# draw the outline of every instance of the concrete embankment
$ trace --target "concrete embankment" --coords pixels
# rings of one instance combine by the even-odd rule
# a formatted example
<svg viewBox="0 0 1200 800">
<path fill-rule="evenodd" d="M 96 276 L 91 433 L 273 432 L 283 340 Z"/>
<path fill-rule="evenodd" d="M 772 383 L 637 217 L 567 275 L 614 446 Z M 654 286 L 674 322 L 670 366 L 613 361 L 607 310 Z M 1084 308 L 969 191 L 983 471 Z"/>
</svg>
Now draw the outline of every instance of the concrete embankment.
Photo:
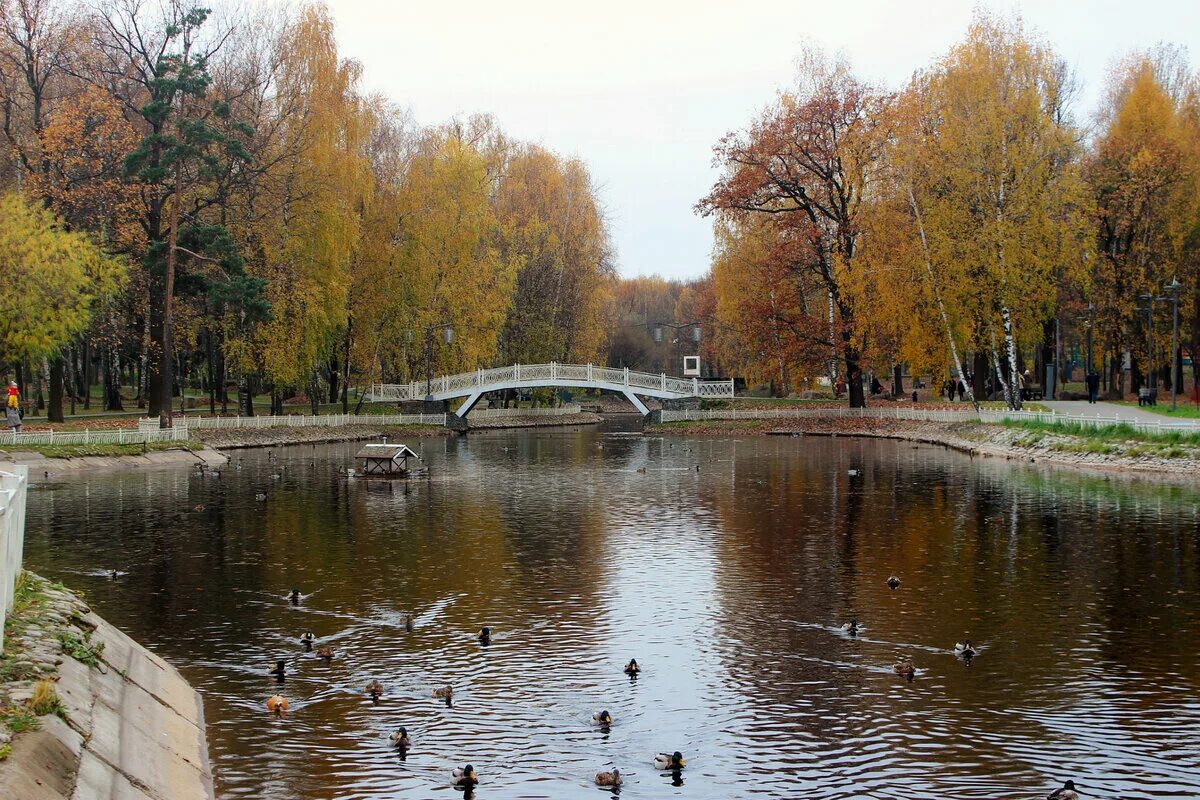
<svg viewBox="0 0 1200 800">
<path fill-rule="evenodd" d="M 602 421 L 601 415 L 590 412 L 580 412 L 575 414 L 553 415 L 521 415 L 490 419 L 468 419 L 469 425 L 469 430 L 484 430 L 514 428 L 569 426 L 597 424 Z"/>
<path fill-rule="evenodd" d="M 369 439 L 377 439 L 385 435 L 391 439 L 426 438 L 450 435 L 452 431 L 444 427 L 432 425 L 406 426 L 385 426 L 364 424 L 333 427 L 296 427 L 225 429 L 200 429 L 191 431 L 192 437 L 203 441 L 207 446 L 218 448 L 222 450 L 307 444 L 331 443 Z"/>
<path fill-rule="evenodd" d="M 1099 473 L 1131 473 L 1178 482 L 1194 482 L 1200 474 L 1200 447 L 1141 440 L 1099 442 L 1060 432 L 1031 430 L 978 423 L 919 422 L 884 418 L 809 418 L 750 420 L 714 420 L 670 423 L 648 426 L 644 433 L 655 435 L 707 435 L 712 434 L 845 436 L 889 439 L 944 446 L 970 455 L 1070 468 Z"/>
<path fill-rule="evenodd" d="M 9 454 L 8 462 L 28 465 L 30 481 L 35 483 L 81 472 L 132 470 L 172 466 L 191 466 L 202 464 L 208 467 L 218 467 L 229 461 L 225 455 L 209 447 L 203 447 L 191 450 L 183 449 L 150 451 L 143 454 L 110 456 L 47 457 L 37 453 L 17 451 Z"/>
<path fill-rule="evenodd" d="M 7 739 L 8 755 L 0 764 L 0 798 L 26 800 L 209 800 L 214 797 L 201 698 L 174 668 L 92 612 L 79 596 L 27 573 L 13 613 L 9 618 L 0 681 L 0 740 Z"/>
</svg>

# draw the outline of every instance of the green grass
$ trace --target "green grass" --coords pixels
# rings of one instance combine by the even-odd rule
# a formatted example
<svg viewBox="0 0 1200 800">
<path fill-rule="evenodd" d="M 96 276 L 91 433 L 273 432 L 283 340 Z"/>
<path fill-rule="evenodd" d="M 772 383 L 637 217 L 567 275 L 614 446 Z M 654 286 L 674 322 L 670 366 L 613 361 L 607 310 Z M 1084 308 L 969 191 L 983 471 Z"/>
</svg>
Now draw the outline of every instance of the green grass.
<svg viewBox="0 0 1200 800">
<path fill-rule="evenodd" d="M 92 643 L 90 632 L 81 637 L 71 631 L 60 631 L 58 637 L 62 645 L 63 651 L 82 663 L 93 668 L 98 668 L 100 663 L 104 647 L 104 642 Z"/>
<path fill-rule="evenodd" d="M 7 726 L 9 730 L 16 734 L 31 730 L 39 729 L 40 724 L 35 715 L 29 708 L 21 706 L 0 706 L 0 722 Z"/>
<path fill-rule="evenodd" d="M 1009 419 L 999 423 L 1006 427 L 1070 436 L 1089 441 L 1104 442 L 1146 442 L 1178 446 L 1200 447 L 1200 431 L 1182 431 L 1178 430 L 1157 432 L 1141 431 L 1126 423 L 1108 426 L 1093 426 L 1067 421 L 1054 422 L 1033 420 L 1017 420 Z"/>
<path fill-rule="evenodd" d="M 184 440 L 130 444 L 98 443 L 79 445 L 21 445 L 20 450 L 24 452 L 36 452 L 48 458 L 72 458 L 92 456 L 109 457 L 131 455 L 139 455 L 151 451 L 184 450 L 194 450 L 202 448 L 202 443 Z"/>
</svg>

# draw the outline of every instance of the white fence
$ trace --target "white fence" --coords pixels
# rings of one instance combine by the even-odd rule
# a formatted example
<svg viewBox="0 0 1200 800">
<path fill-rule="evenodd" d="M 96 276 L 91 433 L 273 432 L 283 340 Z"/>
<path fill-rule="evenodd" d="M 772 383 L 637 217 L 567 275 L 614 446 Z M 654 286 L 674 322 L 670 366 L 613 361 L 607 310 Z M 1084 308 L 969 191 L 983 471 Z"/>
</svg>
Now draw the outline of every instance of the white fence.
<svg viewBox="0 0 1200 800">
<path fill-rule="evenodd" d="M 499 419 L 515 417 L 544 416 L 567 416 L 581 413 L 582 409 L 579 404 L 571 403 L 559 407 L 492 409 L 474 409 L 468 415 L 468 419 Z"/>
<path fill-rule="evenodd" d="M 1102 427 L 1124 424 L 1142 432 L 1155 433 L 1168 433 L 1174 431 L 1200 433 L 1200 420 L 1151 420 L 1124 418 L 1117 415 L 1072 415 L 1049 412 L 1015 411 L 1005 409 L 955 410 L 915 409 L 898 406 L 894 408 L 878 407 L 855 409 L 840 407 L 762 409 L 694 410 L 662 410 L 661 422 L 717 420 L 754 420 L 820 418 L 866 418 L 945 422 L 970 422 L 1001 423 L 1007 420 L 1029 421 Z"/>
<path fill-rule="evenodd" d="M 661 422 L 717 420 L 792 419 L 811 418 L 872 418 L 948 422 L 967 422 L 980 420 L 974 411 L 912 409 L 898 406 L 894 408 L 865 408 L 830 407 L 808 408 L 701 410 L 662 410 Z"/>
<path fill-rule="evenodd" d="M 197 416 L 176 417 L 173 421 L 174 430 L 183 430 L 185 439 L 188 430 L 209 429 L 250 429 L 288 427 L 338 427 L 352 425 L 390 426 L 395 425 L 445 425 L 446 414 L 418 414 L 366 415 L 336 414 L 309 416 L 300 415 L 215 417 Z M 158 419 L 139 419 L 139 431 L 157 430 Z"/>
<path fill-rule="evenodd" d="M 22 570 L 28 471 L 28 466 L 16 465 L 0 470 L 0 627 L 0 653 L 3 653 L 4 623 L 7 614 L 13 609 L 16 581 Z"/>
<path fill-rule="evenodd" d="M 439 376 L 431 381 L 415 381 L 409 384 L 373 384 L 368 395 L 372 401 L 392 401 L 418 399 L 430 394 L 446 397 L 466 396 L 476 391 L 489 391 L 517 384 L 535 386 L 542 382 L 546 385 L 600 385 L 618 386 L 686 397 L 691 396 L 733 398 L 733 381 L 702 381 L 696 378 L 679 378 L 624 369 L 552 362 L 548 364 L 515 365 L 452 375 Z"/>
<path fill-rule="evenodd" d="M 18 448 L 22 445 L 77 445 L 100 444 L 141 444 L 158 441 L 179 441 L 188 439 L 188 430 L 182 427 L 159 430 L 156 419 L 153 428 L 143 428 L 140 424 L 138 429 L 119 429 L 72 431 L 4 432 L 0 433 L 0 445 Z"/>
</svg>

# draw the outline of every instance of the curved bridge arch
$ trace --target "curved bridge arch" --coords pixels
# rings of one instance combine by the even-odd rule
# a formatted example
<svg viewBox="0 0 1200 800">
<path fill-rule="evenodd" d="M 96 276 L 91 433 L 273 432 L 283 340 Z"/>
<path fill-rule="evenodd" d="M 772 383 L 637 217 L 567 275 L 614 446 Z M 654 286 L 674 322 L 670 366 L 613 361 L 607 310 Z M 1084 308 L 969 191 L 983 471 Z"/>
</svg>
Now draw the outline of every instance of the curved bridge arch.
<svg viewBox="0 0 1200 800">
<path fill-rule="evenodd" d="M 550 364 L 515 365 L 452 375 L 444 375 L 432 380 L 426 393 L 426 382 L 418 381 L 408 384 L 373 384 L 369 396 L 372 401 L 395 401 L 421 399 L 448 400 L 459 397 L 467 398 L 455 411 L 456 416 L 465 417 L 484 393 L 516 388 L 559 387 L 600 389 L 624 394 L 644 416 L 650 412 L 638 396 L 660 399 L 678 399 L 690 397 L 720 398 L 733 396 L 733 381 L 702 381 L 696 378 L 679 378 L 624 369 L 550 362 Z"/>
</svg>

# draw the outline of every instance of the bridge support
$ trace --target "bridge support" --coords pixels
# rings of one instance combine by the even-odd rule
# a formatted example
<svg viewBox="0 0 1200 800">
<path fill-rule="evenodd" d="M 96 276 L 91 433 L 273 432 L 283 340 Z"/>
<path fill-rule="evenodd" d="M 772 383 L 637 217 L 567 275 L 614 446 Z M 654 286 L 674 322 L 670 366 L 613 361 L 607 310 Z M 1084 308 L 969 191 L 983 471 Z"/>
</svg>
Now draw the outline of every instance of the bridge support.
<svg viewBox="0 0 1200 800">
<path fill-rule="evenodd" d="M 650 412 L 649 408 L 632 392 L 627 390 L 622 392 L 632 405 L 644 416 L 648 416 Z"/>
<path fill-rule="evenodd" d="M 468 396 L 466 400 L 462 403 L 454 413 L 458 416 L 464 419 L 478 401 L 482 395 L 482 392 L 476 391 Z"/>
</svg>

